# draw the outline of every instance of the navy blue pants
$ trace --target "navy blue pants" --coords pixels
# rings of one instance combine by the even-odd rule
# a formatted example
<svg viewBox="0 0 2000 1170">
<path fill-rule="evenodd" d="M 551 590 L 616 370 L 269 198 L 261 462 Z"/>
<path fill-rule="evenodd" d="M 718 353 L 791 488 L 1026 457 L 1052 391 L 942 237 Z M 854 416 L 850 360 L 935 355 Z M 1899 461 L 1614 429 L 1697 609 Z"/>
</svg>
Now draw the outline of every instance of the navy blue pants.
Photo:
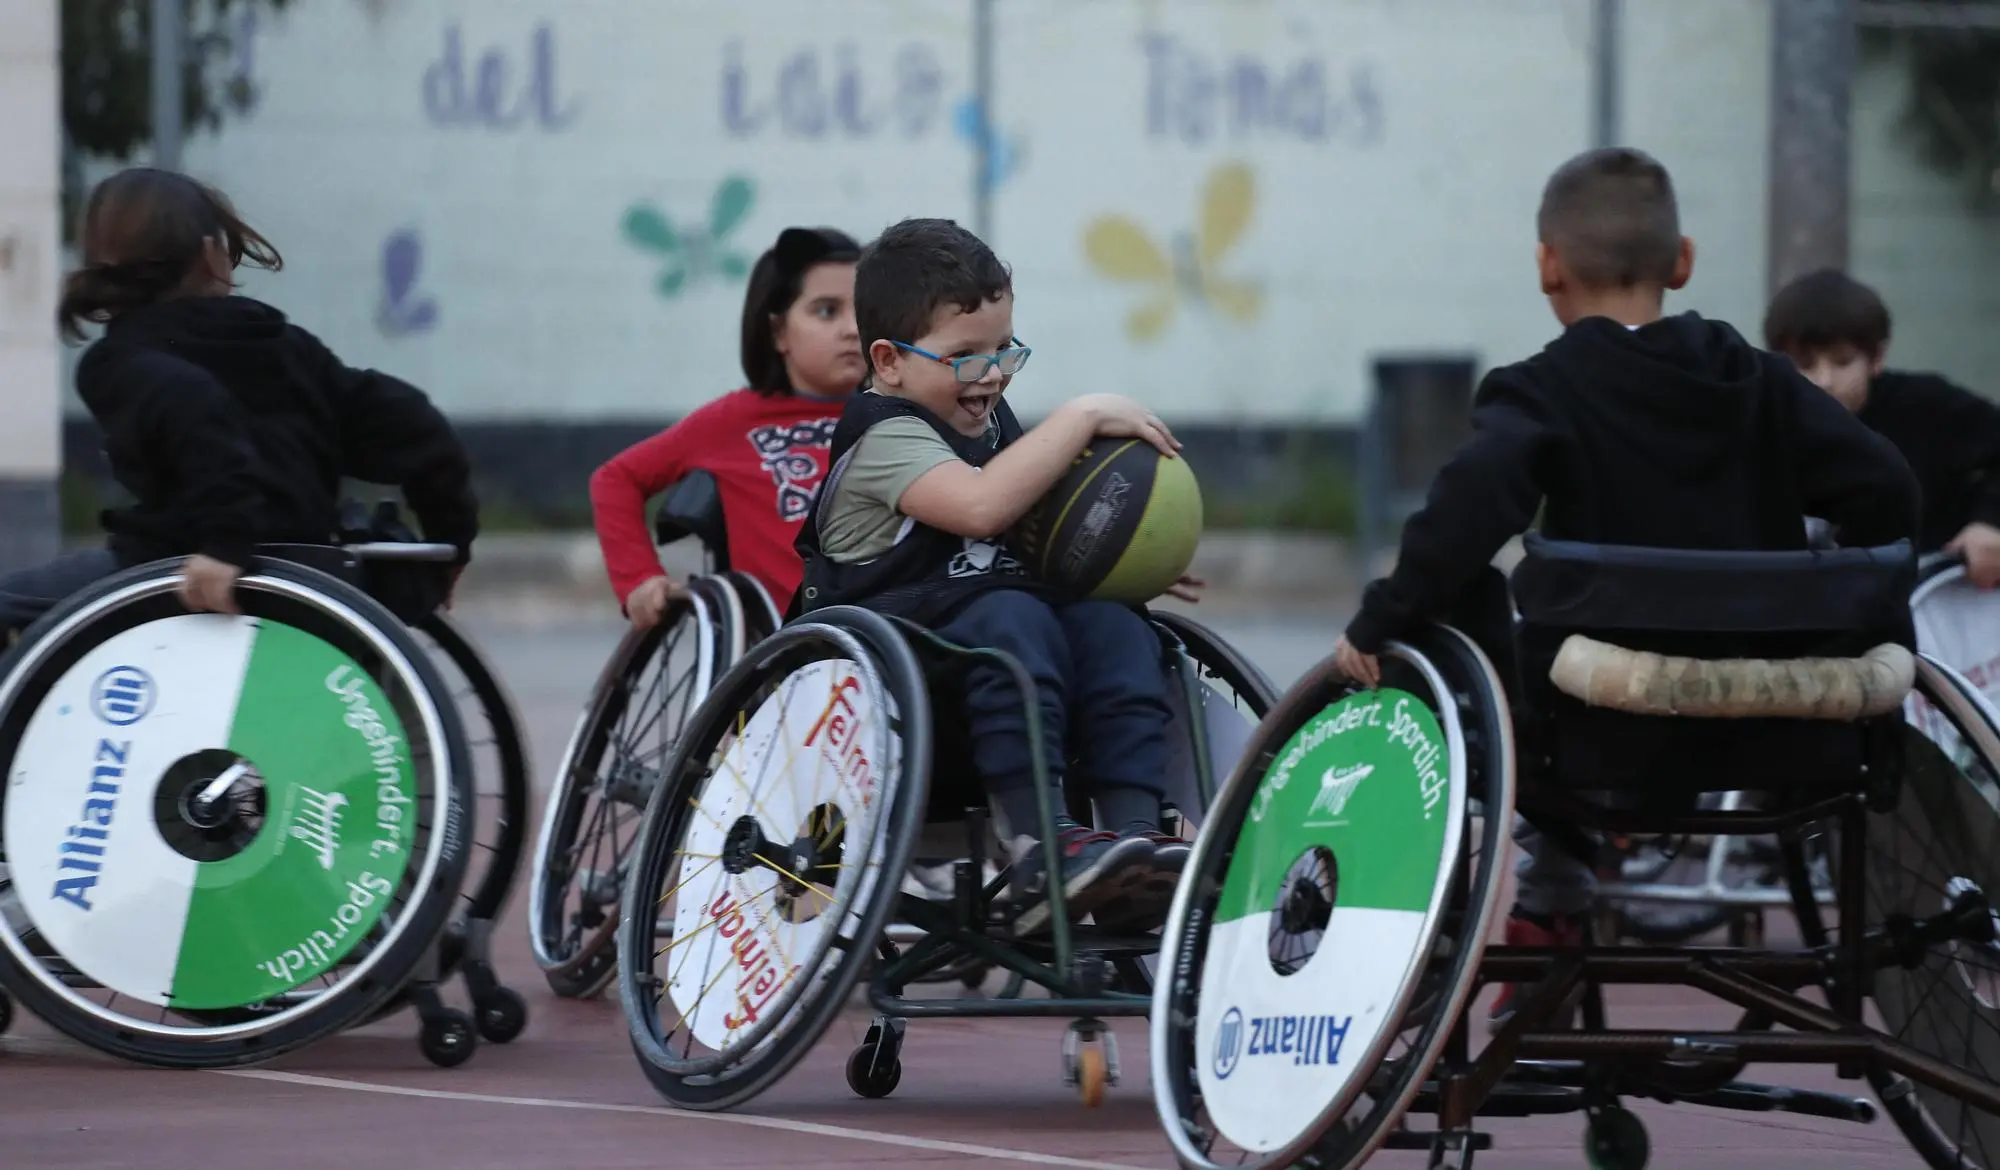
<svg viewBox="0 0 2000 1170">
<path fill-rule="evenodd" d="M 997 590 L 980 595 L 935 633 L 961 646 L 1003 650 L 1019 660 L 1035 682 L 1043 735 L 1043 762 L 1052 784 L 1063 781 L 1067 759 L 1074 759 L 1085 793 L 1112 786 L 1162 793 L 1167 761 L 1166 735 L 1170 717 L 1161 643 L 1147 621 L 1127 606 L 1101 601 L 1054 603 L 1018 590 Z M 1033 774 L 1023 703 L 1012 674 L 994 663 L 978 662 L 968 673 L 965 699 L 975 767 L 990 794 L 1031 789 Z"/>
<path fill-rule="evenodd" d="M 121 566 L 112 551 L 99 548 L 70 553 L 42 566 L 0 574 L 0 648 L 4 648 L 7 633 L 24 630 L 49 610 L 99 580 L 118 572 Z"/>
</svg>

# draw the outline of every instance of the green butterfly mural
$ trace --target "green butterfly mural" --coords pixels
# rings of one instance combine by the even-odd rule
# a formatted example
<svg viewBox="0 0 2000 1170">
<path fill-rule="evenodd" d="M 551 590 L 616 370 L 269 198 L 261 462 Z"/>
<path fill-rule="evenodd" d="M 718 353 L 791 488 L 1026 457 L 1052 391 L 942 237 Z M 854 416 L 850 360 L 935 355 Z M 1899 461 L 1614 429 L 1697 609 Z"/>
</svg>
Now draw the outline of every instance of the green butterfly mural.
<svg viewBox="0 0 2000 1170">
<path fill-rule="evenodd" d="M 756 196 L 753 181 L 740 175 L 725 178 L 711 195 L 706 226 L 677 226 L 669 217 L 651 205 L 636 202 L 624 215 L 622 227 L 625 238 L 641 249 L 657 254 L 666 263 L 654 285 L 660 296 L 671 299 L 711 274 L 732 281 L 746 278 L 750 261 L 741 253 L 725 246 L 727 238 L 744 222 Z"/>
</svg>

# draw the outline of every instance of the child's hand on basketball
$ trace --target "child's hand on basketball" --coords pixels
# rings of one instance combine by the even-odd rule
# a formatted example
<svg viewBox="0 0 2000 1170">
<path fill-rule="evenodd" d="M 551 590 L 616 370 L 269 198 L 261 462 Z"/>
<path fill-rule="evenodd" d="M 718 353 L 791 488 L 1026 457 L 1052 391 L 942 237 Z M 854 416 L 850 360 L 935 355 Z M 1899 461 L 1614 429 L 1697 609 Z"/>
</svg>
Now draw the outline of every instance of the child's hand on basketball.
<svg viewBox="0 0 2000 1170">
<path fill-rule="evenodd" d="M 1379 657 L 1356 650 L 1343 633 L 1336 642 L 1334 654 L 1336 665 L 1343 674 L 1371 689 L 1378 687 L 1380 683 Z"/>
<path fill-rule="evenodd" d="M 1169 458 L 1176 458 L 1182 444 L 1174 438 L 1164 421 L 1141 404 L 1125 396 L 1107 393 L 1088 395 L 1073 401 L 1093 423 L 1095 435 L 1112 438 L 1136 438 L 1147 442 Z"/>
<path fill-rule="evenodd" d="M 201 555 L 193 555 L 184 564 L 177 596 L 190 611 L 235 614 L 240 613 L 233 596 L 233 588 L 241 572 L 237 567 L 224 561 Z"/>
<path fill-rule="evenodd" d="M 685 587 L 663 574 L 647 580 L 633 590 L 626 600 L 626 612 L 633 626 L 640 630 L 650 629 L 661 621 L 669 604 L 673 601 L 688 596 Z"/>
<path fill-rule="evenodd" d="M 2000 528 L 1981 522 L 1972 522 L 1961 531 L 1945 547 L 1945 551 L 1959 554 L 1964 562 L 1966 576 L 1977 588 L 1990 590 L 2000 586 Z"/>
<path fill-rule="evenodd" d="M 1166 595 L 1192 603 L 1199 603 L 1198 590 L 1205 588 L 1205 581 L 1190 575 L 1182 575 L 1175 584 L 1167 588 Z"/>
</svg>

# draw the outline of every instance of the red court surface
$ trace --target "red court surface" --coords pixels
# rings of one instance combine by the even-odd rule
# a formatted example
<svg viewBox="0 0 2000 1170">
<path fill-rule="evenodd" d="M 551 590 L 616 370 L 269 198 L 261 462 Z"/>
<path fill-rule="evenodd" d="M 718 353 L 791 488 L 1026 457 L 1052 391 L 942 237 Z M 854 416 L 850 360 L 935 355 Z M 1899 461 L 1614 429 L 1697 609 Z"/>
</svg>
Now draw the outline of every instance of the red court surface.
<svg viewBox="0 0 2000 1170">
<path fill-rule="evenodd" d="M 841 1064 L 868 1022 L 859 1006 L 841 1019 L 816 1051 L 776 1087 L 735 1114 L 707 1115 L 676 1111 L 653 1092 L 630 1050 L 616 999 L 572 1002 L 551 995 L 527 955 L 518 897 L 500 938 L 503 977 L 531 1000 L 532 1019 L 526 1033 L 508 1046 L 482 1044 L 468 1063 L 451 1070 L 432 1068 L 416 1050 L 414 1016 L 407 1012 L 256 1069 L 220 1073 L 154 1071 L 113 1062 L 69 1043 L 38 1020 L 20 1018 L 0 1044 L 0 1166 L 10 1170 L 197 1167 L 201 1170 L 308 1170 L 367 1167 L 605 1170 L 628 1168 L 959 1166 L 1173 1167 L 1151 1105 L 1142 1021 L 1117 1023 L 1125 1075 L 1098 1109 L 1086 1109 L 1060 1079 L 1061 1021 L 917 1021 L 908 1026 L 901 1086 L 885 1101 L 860 1100 L 845 1085 Z M 1651 1131 L 1654 1168 L 1793 1170 L 1919 1166 L 1919 1161 L 1886 1119 L 1870 1125 L 1637 1103 Z M 1492 1122 L 1496 1146 L 1476 1159 L 1481 1170 L 1584 1166 L 1580 1116 Z M 1728 1017 L 1689 993 L 1640 988 L 1613 1000 L 1613 1026 L 1664 1027 L 1727 1023 Z M 1843 1087 L 1819 1069 L 1757 1069 L 1751 1075 L 1772 1083 Z M 1423 1154 L 1379 1153 L 1370 1166 L 1421 1170 Z"/>
</svg>

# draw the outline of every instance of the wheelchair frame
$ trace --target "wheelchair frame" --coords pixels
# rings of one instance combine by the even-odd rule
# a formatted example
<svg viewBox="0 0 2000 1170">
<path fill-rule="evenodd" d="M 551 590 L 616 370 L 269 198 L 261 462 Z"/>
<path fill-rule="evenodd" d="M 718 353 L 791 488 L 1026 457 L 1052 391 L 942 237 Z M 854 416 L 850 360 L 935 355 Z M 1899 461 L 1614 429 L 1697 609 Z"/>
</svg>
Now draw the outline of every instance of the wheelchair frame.
<svg viewBox="0 0 2000 1170">
<path fill-rule="evenodd" d="M 954 865 L 953 898 L 944 904 L 913 895 L 899 885 L 926 826 L 951 823 L 931 820 L 932 673 L 919 667 L 919 658 L 955 663 L 992 662 L 1012 676 L 1021 694 L 1036 778 L 1041 839 L 1054 841 L 1057 815 L 1041 758 L 1042 731 L 1033 680 L 1018 661 L 1003 651 L 959 647 L 916 625 L 844 605 L 817 610 L 789 624 L 750 652 L 714 687 L 687 725 L 647 811 L 634 872 L 624 891 L 618 949 L 621 998 L 640 1067 L 664 1097 L 687 1108 L 725 1109 L 748 1099 L 779 1078 L 824 1031 L 872 955 L 880 959 L 869 979 L 869 1001 L 876 1014 L 847 1063 L 848 1085 L 865 1098 L 887 1096 L 900 1080 L 899 1050 L 907 1020 L 955 1017 L 1072 1017 L 1063 1045 L 1066 1082 L 1077 1086 L 1086 1105 L 1095 1105 L 1118 1076 L 1116 1044 L 1104 1017 L 1145 1017 L 1151 1009 L 1151 979 L 1142 962 L 1157 951 L 1157 936 L 1120 937 L 1070 924 L 1060 883 L 1051 883 L 1048 936 L 993 935 L 993 903 L 1011 880 L 1007 867 L 986 882 L 982 864 L 993 855 L 982 795 L 968 795 L 962 824 L 967 848 Z M 874 902 L 844 912 L 860 916 L 835 970 L 772 1008 L 782 1016 L 809 1016 L 804 1032 L 734 1086 L 707 1087 L 708 1072 L 681 1073 L 654 1018 L 659 1006 L 648 998 L 660 980 L 634 958 L 653 955 L 656 923 L 650 902 L 659 894 L 678 823 L 694 800 L 688 786 L 708 778 L 700 755 L 721 740 L 743 694 L 757 694 L 761 672 L 793 643 L 816 638 L 876 663 L 863 669 L 887 680 L 899 732 L 899 782 L 881 815 L 895 820 Z M 1204 668 L 1214 668 L 1250 705 L 1266 709 L 1276 696 L 1262 673 L 1199 624 L 1174 615 L 1154 614 L 1164 667 L 1173 666 L 1187 704 L 1189 747 L 1196 791 L 1205 810 L 1215 788 L 1206 736 Z M 1016 982 L 999 996 L 937 1000 L 907 999 L 904 987 L 969 959 L 1047 989 L 1050 998 L 1015 998 Z M 760 1040 L 692 1062 L 698 1070 L 712 1069 Z M 916 928 L 919 937 L 904 949 L 891 936 L 892 921 Z"/>
<path fill-rule="evenodd" d="M 1340 677 L 1330 657 L 1290 691 L 1218 798 L 1217 819 L 1232 835 L 1200 840 L 1172 912 L 1160 961 L 1177 973 L 1157 985 L 1152 1027 L 1155 1103 L 1181 1165 L 1352 1169 L 1381 1149 L 1428 1150 L 1431 1168 L 1467 1168 L 1492 1137 L 1473 1128 L 1479 1118 L 1585 1112 L 1586 1150 L 1596 1170 L 1639 1170 L 1650 1153 L 1644 1127 L 1619 1101 L 1621 1095 L 1753 1111 L 1781 1111 L 1863 1122 L 1875 1119 L 1876 1106 L 1864 1098 L 1736 1081 L 1750 1063 L 1831 1064 L 1842 1079 L 1867 1077 L 1917 1151 L 1938 1170 L 1972 1167 L 1925 1120 L 1909 1082 L 2000 1117 L 2000 1086 L 1870 1026 L 1864 1014 L 1877 971 L 1922 965 L 1921 947 L 1965 941 L 1991 947 L 2000 930 L 1987 896 L 1961 889 L 1941 913 L 1870 921 L 1867 884 L 1870 817 L 1899 807 L 1912 773 L 1871 777 L 1866 789 L 1807 797 L 1770 809 L 1673 813 L 1616 811 L 1537 784 L 1515 789 L 1508 703 L 1490 662 L 1460 633 L 1443 626 L 1388 650 L 1431 678 L 1451 731 L 1463 739 L 1467 840 L 1475 817 L 1500 850 L 1472 861 L 1462 845 L 1428 959 L 1410 974 L 1383 1019 L 1401 1030 L 1423 1029 L 1403 1064 L 1391 1066 L 1379 1045 L 1360 1058 L 1333 1099 L 1311 1097 L 1316 1119 L 1273 1148 L 1260 1147 L 1237 1162 L 1210 1158 L 1217 1130 L 1197 1119 L 1203 1096 L 1196 1072 L 1208 1055 L 1194 1016 L 1208 925 L 1212 855 L 1235 849 L 1236 824 L 1261 783 L 1283 732 L 1362 688 Z M 1506 832 L 1516 811 L 1607 832 L 1779 835 L 1805 945 L 1789 950 L 1698 947 L 1516 947 L 1487 944 L 1502 879 Z M 1737 1030 L 1611 1030 L 1605 1024 L 1604 986 L 1671 985 L 1695 989 L 1744 1012 Z M 1938 705 L 1992 773 L 2000 770 L 2000 714 L 1951 668 L 1920 654 L 1910 699 Z M 1841 923 L 1862 925 L 1830 942 L 1805 862 L 1805 833 L 1829 822 L 1835 827 L 1835 905 Z M 1471 998 L 1483 984 L 1519 984 L 1517 1008 L 1476 1056 L 1471 1049 Z M 1437 1115 L 1435 1130 L 1413 1131 L 1403 1118 L 1412 1111 Z M 1347 1116 L 1363 1091 L 1376 1102 L 1365 1119 Z M 1583 1025 L 1566 1031 L 1561 1020 L 1579 1006 Z M 1827 994 L 1828 1008 L 1804 998 L 1815 987 Z M 1921 735 L 1899 720 L 1897 734 Z"/>
<path fill-rule="evenodd" d="M 449 1068 L 469 1059 L 480 1038 L 503 1044 L 517 1037 L 527 1024 L 526 1000 L 499 982 L 489 955 L 492 925 L 502 912 L 519 862 L 521 827 L 527 801 L 526 747 L 513 703 L 481 654 L 440 611 L 406 627 L 362 590 L 360 577 L 368 564 L 447 563 L 457 555 L 453 546 L 409 540 L 366 540 L 330 545 L 271 544 L 254 550 L 263 562 L 284 566 L 305 587 L 356 610 L 358 621 L 422 632 L 461 675 L 492 729 L 499 760 L 500 840 L 469 894 L 463 888 L 475 869 L 469 849 L 454 897 L 467 903 L 461 915 L 448 906 L 435 937 L 422 947 L 396 987 L 354 1025 L 381 1020 L 406 1005 L 414 1008 L 421 1022 L 419 1047 L 431 1063 Z M 473 767 L 463 768 L 467 800 L 439 831 L 449 836 L 476 828 L 480 810 Z M 446 734 L 459 738 L 455 750 L 470 757 L 463 714 L 446 689 L 428 697 L 439 711 L 451 707 Z M 235 1030 L 262 1012 L 254 1008 L 206 1012 L 213 1027 L 181 1030 L 191 1035 Z M 474 1007 L 472 1016 L 443 1005 L 436 986 L 456 973 L 464 981 Z M 245 1054 L 236 1050 L 213 1060 L 179 1058 L 179 1064 L 210 1066 L 243 1064 Z M 11 1023 L 12 1001 L 0 992 L 0 1033 Z M 279 1010 L 302 1002 L 296 989 L 270 1000 Z M 340 595 L 353 589 L 372 604 L 361 608 Z M 252 1055 L 253 1061 L 280 1055 L 287 1048 Z M 432 678 L 438 667 L 423 655 Z"/>
</svg>

